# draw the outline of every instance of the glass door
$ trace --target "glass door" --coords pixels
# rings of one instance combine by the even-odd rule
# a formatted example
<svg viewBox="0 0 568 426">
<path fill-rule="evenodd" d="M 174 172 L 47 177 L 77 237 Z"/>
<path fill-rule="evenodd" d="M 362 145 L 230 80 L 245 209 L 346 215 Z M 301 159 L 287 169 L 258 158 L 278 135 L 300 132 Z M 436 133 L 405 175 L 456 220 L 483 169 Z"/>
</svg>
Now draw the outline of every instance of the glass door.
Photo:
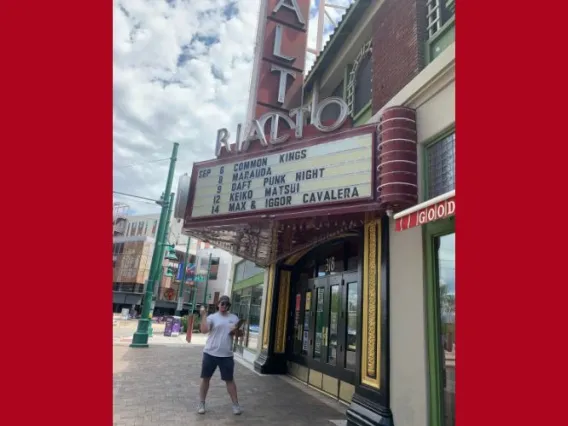
<svg viewBox="0 0 568 426">
<path fill-rule="evenodd" d="M 357 298 L 358 290 L 358 273 L 344 273 L 312 279 L 307 289 L 312 293 L 311 315 L 306 312 L 305 319 L 311 318 L 309 326 L 312 331 L 307 333 L 309 340 L 307 355 L 309 366 L 328 375 L 353 383 L 355 379 L 356 359 L 358 304 Z"/>
<path fill-rule="evenodd" d="M 439 325 L 437 339 L 440 343 L 441 348 L 440 355 L 443 395 L 442 401 L 444 426 L 455 426 L 455 364 L 456 360 L 455 353 L 455 299 L 456 295 L 455 276 L 455 233 L 438 236 L 434 239 L 435 251 L 435 267 L 438 302 L 437 306 Z"/>
<path fill-rule="evenodd" d="M 455 250 L 455 222 L 453 217 L 449 219 L 426 225 L 426 242 L 427 288 L 426 297 L 427 319 L 427 330 L 430 400 L 430 424 L 445 426 L 455 426 L 455 384 L 456 345 L 455 341 L 456 331 L 455 323 L 456 313 Z"/>
<path fill-rule="evenodd" d="M 360 311 L 359 307 L 360 305 L 358 294 L 359 276 L 357 272 L 343 274 L 342 289 L 343 298 L 341 302 L 341 335 L 343 339 L 340 348 L 342 352 L 341 365 L 344 369 L 350 372 L 354 378 L 357 362 L 357 349 L 358 319 Z"/>
<path fill-rule="evenodd" d="M 251 287 L 243 290 L 240 298 L 240 302 L 239 311 L 234 313 L 241 319 L 246 320 L 241 329 L 245 332 L 241 337 L 235 339 L 236 352 L 240 353 L 242 356 L 244 347 L 246 347 L 248 341 L 249 333 L 249 313 L 251 301 Z"/>
<path fill-rule="evenodd" d="M 328 289 L 328 281 L 327 276 L 319 279 L 314 280 L 313 301 L 313 319 L 314 317 L 313 334 L 312 359 L 317 362 L 324 362 L 327 358 L 327 340 L 328 334 L 327 330 L 329 326 L 327 319 L 327 306 L 326 299 L 328 299 L 327 291 Z"/>
</svg>

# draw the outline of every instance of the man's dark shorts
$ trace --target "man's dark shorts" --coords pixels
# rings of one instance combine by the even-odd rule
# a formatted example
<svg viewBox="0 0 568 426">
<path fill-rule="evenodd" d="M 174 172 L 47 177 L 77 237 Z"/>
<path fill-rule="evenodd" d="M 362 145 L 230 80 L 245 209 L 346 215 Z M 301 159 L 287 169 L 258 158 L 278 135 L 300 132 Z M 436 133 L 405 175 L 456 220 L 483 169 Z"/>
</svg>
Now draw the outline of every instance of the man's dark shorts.
<svg viewBox="0 0 568 426">
<path fill-rule="evenodd" d="M 234 361 L 233 357 L 218 357 L 212 356 L 206 353 L 203 353 L 202 367 L 201 374 L 201 378 L 211 378 L 215 371 L 218 366 L 219 368 L 222 381 L 233 381 L 234 367 Z"/>
</svg>

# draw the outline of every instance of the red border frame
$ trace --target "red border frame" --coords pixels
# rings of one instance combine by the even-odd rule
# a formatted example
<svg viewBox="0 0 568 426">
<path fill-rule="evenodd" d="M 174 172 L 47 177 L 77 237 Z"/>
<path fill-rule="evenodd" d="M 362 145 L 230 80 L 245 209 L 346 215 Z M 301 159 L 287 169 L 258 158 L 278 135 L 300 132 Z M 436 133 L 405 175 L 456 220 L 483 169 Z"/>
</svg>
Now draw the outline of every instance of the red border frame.
<svg viewBox="0 0 568 426">
<path fill-rule="evenodd" d="M 112 243 L 112 38 L 113 2 L 80 3 L 63 0 L 56 2 L 1 2 L 0 7 L 0 31 L 3 42 L 0 75 L 3 109 L 0 139 L 2 143 L 3 241 L 7 252 L 2 279 L 5 295 L 2 299 L 4 372 L 2 380 L 4 387 L 2 420 L 4 424 L 112 425 L 112 269 L 110 258 Z M 21 256 L 31 248 L 31 256 Z"/>
<path fill-rule="evenodd" d="M 559 425 L 565 422 L 567 368 L 566 331 L 566 241 L 568 237 L 561 205 L 566 193 L 566 174 L 567 148 L 563 126 L 566 122 L 566 67 L 556 65 L 564 50 L 567 3 L 553 2 L 535 7 L 524 7 L 518 2 L 506 0 L 489 3 L 458 1 L 457 116 L 457 192 L 459 211 L 456 217 L 457 239 L 457 370 L 457 426 L 498 425 Z"/>
<path fill-rule="evenodd" d="M 194 163 L 192 170 L 190 185 L 190 194 L 185 217 L 184 228 L 198 228 L 212 226 L 217 226 L 221 223 L 225 224 L 246 223 L 252 221 L 283 216 L 290 218 L 305 217 L 306 213 L 305 206 L 281 208 L 264 209 L 258 212 L 234 213 L 196 218 L 190 217 L 193 209 L 197 171 L 204 167 L 210 167 L 252 159 L 314 146 L 361 135 L 372 134 L 372 152 L 376 152 L 377 140 L 376 123 L 317 136 L 311 139 L 295 141 L 267 148 L 264 152 L 254 151 L 223 158 Z M 376 183 L 376 156 L 372 155 L 371 190 L 371 197 L 360 198 L 355 201 L 345 201 L 322 203 L 309 210 L 309 215 L 328 211 L 330 207 L 335 208 L 343 207 L 346 211 L 354 206 L 361 207 L 375 200 L 377 195 L 375 191 Z M 337 214 L 344 213 L 340 209 Z"/>
</svg>

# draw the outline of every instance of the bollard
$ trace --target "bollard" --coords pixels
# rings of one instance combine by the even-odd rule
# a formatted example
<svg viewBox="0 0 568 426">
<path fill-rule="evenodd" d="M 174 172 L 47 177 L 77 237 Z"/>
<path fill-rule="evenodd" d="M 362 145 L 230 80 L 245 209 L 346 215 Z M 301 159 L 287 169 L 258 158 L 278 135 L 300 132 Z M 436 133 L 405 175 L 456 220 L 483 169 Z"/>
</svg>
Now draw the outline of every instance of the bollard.
<svg viewBox="0 0 568 426">
<path fill-rule="evenodd" d="M 189 343 L 191 343 L 193 327 L 194 317 L 192 314 L 188 316 L 187 325 L 186 337 L 186 341 Z"/>
</svg>

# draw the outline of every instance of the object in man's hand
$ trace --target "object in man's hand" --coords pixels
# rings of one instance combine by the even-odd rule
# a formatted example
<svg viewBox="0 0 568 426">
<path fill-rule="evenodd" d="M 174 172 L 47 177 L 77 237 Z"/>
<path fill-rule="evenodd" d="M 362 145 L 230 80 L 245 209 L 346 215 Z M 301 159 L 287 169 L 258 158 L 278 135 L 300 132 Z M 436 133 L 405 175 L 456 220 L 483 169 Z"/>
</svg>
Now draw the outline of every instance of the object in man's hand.
<svg viewBox="0 0 568 426">
<path fill-rule="evenodd" d="M 240 330 L 245 321 L 244 319 L 239 319 L 239 320 L 235 326 L 231 331 L 229 334 L 232 336 L 242 337 L 244 334 L 243 330 Z"/>
<path fill-rule="evenodd" d="M 240 329 L 233 329 L 229 334 L 234 337 L 236 337 L 238 338 L 243 336 L 244 335 L 244 331 Z"/>
</svg>

